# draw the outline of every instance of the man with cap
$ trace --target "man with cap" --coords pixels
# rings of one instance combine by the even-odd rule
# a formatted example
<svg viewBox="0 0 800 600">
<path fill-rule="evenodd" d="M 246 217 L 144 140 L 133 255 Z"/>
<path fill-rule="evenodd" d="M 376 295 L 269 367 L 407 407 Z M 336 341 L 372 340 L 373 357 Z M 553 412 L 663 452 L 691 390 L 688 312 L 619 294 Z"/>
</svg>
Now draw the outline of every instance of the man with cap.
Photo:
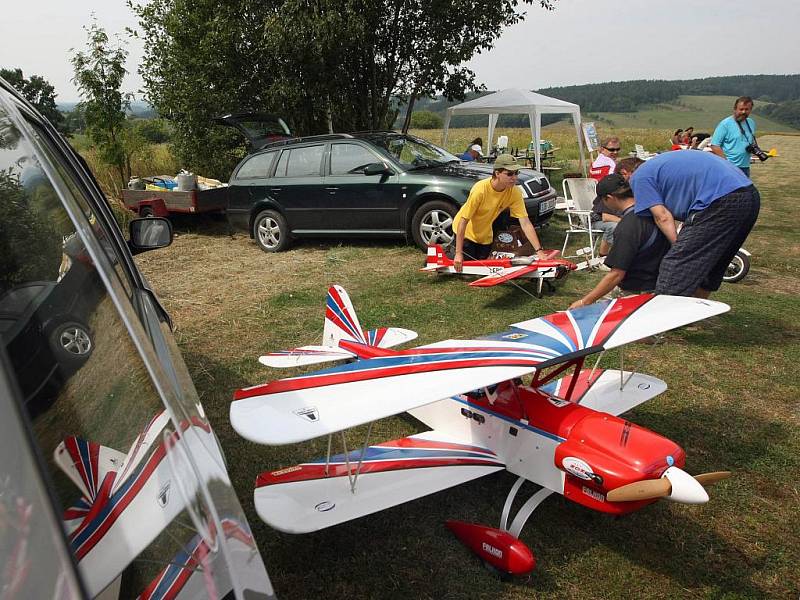
<svg viewBox="0 0 800 600">
<path fill-rule="evenodd" d="M 655 289 L 661 261 L 670 248 L 670 243 L 655 224 L 652 218 L 637 216 L 634 211 L 635 202 L 631 189 L 622 177 L 616 180 L 618 187 L 609 191 L 604 200 L 608 208 L 623 215 L 614 232 L 614 243 L 604 263 L 611 269 L 591 291 L 570 305 L 570 309 L 594 303 L 617 287 L 625 294 L 648 292 Z"/>
<path fill-rule="evenodd" d="M 590 217 L 592 230 L 603 233 L 599 249 L 599 256 L 606 256 L 613 243 L 615 229 L 622 215 L 611 209 L 605 201 L 607 196 L 613 191 L 625 185 L 625 180 L 621 174 L 615 173 L 603 178 L 597 185 L 597 195 L 594 201 Z"/>
<path fill-rule="evenodd" d="M 711 153 L 678 151 L 659 154 L 638 167 L 629 180 L 635 199 L 635 211 L 637 215 L 652 217 L 658 227 L 673 245 L 661 263 L 656 289 L 656 293 L 707 298 L 711 292 L 719 289 L 726 269 L 756 222 L 760 208 L 760 193 L 743 172 L 731 163 Z M 676 221 L 683 221 L 683 227 L 677 232 Z"/>
<path fill-rule="evenodd" d="M 459 157 L 463 161 L 474 161 L 483 156 L 481 146 L 477 144 L 473 144 Z"/>
<path fill-rule="evenodd" d="M 521 227 L 539 258 L 544 259 L 548 257 L 543 251 L 534 227 L 528 216 L 521 191 L 517 185 L 517 178 L 521 165 L 511 154 L 501 154 L 496 158 L 491 178 L 480 180 L 474 184 L 466 202 L 454 217 L 453 228 L 456 233 L 456 244 L 454 260 L 454 267 L 457 272 L 461 271 L 464 259 L 481 260 L 489 257 L 493 236 L 492 224 L 503 210 L 510 209 L 510 216 L 518 219 Z"/>
</svg>

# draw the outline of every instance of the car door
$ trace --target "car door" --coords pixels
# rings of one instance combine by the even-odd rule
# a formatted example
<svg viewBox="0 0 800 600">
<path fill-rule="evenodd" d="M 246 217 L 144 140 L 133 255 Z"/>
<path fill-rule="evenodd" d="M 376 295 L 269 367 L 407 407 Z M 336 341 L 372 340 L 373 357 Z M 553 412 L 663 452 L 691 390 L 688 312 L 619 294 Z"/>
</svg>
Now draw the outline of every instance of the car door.
<svg viewBox="0 0 800 600">
<path fill-rule="evenodd" d="M 269 180 L 267 189 L 271 196 L 277 200 L 287 220 L 290 230 L 297 234 L 315 232 L 326 228 L 327 221 L 330 216 L 330 203 L 323 187 L 322 164 L 324 156 L 325 143 L 291 147 L 282 150 L 276 166 L 274 176 Z"/>
<path fill-rule="evenodd" d="M 67 542 L 88 594 L 130 597 L 155 593 L 186 593 L 188 597 L 273 597 L 272 588 L 249 526 L 233 490 L 221 450 L 172 338 L 166 314 L 143 282 L 105 200 L 82 162 L 29 106 L 0 87 L 0 248 L 0 293 L 37 289 L 33 304 L 17 313 L 28 345 L 40 347 L 40 368 L 24 372 L 9 354 L 10 341 L 4 338 L 0 361 L 14 391 L 14 397 L 30 424 L 32 442 L 43 462 L 54 502 L 67 536 Z"/>
<path fill-rule="evenodd" d="M 324 184 L 331 206 L 331 226 L 347 231 L 394 233 L 401 234 L 403 230 L 400 211 L 401 198 L 397 175 L 387 166 L 387 173 L 372 175 L 366 175 L 364 171 L 369 164 L 387 164 L 379 155 L 364 144 L 352 141 L 331 142 L 329 162 Z"/>
<path fill-rule="evenodd" d="M 270 177 L 273 165 L 278 155 L 278 150 L 260 152 L 247 157 L 238 167 L 233 174 L 229 182 L 227 215 L 231 225 L 240 229 L 248 229 L 251 210 L 254 203 L 272 196 L 270 190 Z"/>
</svg>

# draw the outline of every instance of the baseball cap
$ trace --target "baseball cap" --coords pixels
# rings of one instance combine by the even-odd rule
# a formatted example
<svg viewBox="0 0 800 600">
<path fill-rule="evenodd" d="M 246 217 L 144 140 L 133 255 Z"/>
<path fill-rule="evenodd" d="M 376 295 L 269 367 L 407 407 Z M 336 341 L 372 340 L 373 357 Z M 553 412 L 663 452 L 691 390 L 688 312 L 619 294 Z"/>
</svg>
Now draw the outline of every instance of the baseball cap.
<svg viewBox="0 0 800 600">
<path fill-rule="evenodd" d="M 476 152 L 481 156 L 483 156 L 481 145 L 475 144 L 471 146 L 470 149 Z"/>
<path fill-rule="evenodd" d="M 510 154 L 499 154 L 496 159 L 493 166 L 493 169 L 504 169 L 510 171 L 517 171 L 522 168 L 522 167 L 516 159 L 515 157 Z"/>
<path fill-rule="evenodd" d="M 596 203 L 604 200 L 606 196 L 627 185 L 627 183 L 622 175 L 618 173 L 614 173 L 609 175 L 608 175 L 598 182 L 596 188 L 597 196 L 594 201 Z"/>
</svg>

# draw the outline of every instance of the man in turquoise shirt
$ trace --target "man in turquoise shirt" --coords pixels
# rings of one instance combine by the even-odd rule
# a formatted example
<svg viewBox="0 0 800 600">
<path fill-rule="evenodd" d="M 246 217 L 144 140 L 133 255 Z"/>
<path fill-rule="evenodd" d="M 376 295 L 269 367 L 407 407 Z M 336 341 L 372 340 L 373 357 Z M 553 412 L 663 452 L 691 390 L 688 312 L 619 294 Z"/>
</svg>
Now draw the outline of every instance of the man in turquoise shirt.
<svg viewBox="0 0 800 600">
<path fill-rule="evenodd" d="M 753 119 L 749 117 L 753 107 L 753 100 L 746 95 L 737 99 L 734 105 L 733 114 L 720 122 L 713 133 L 711 140 L 711 148 L 713 153 L 728 160 L 743 171 L 746 176 L 750 177 L 750 153 L 747 149 L 755 140 L 756 125 Z"/>
</svg>

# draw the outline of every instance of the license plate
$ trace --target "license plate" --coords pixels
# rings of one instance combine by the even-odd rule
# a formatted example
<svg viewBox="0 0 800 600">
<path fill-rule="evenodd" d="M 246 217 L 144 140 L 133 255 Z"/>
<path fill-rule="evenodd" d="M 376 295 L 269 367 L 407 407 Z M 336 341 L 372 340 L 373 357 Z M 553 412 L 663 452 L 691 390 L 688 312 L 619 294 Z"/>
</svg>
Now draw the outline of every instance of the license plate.
<svg viewBox="0 0 800 600">
<path fill-rule="evenodd" d="M 555 206 L 555 197 L 547 200 L 540 203 L 539 208 L 539 215 L 544 214 L 553 211 Z"/>
</svg>

